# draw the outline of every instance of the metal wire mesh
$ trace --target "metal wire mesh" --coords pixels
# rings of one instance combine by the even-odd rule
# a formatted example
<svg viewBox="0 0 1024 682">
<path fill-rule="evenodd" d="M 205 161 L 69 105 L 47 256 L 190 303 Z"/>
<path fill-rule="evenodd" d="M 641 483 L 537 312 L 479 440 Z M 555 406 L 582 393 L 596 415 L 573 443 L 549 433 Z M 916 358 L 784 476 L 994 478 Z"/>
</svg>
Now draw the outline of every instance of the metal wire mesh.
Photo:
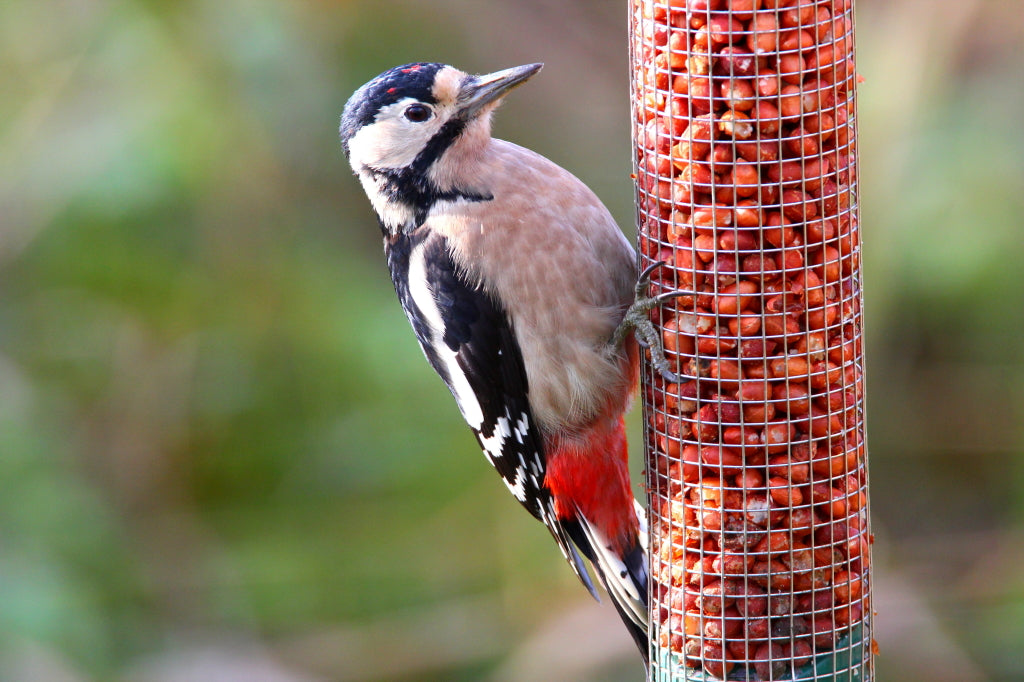
<svg viewBox="0 0 1024 682">
<path fill-rule="evenodd" d="M 669 362 L 684 380 L 671 384 L 648 367 L 644 377 L 644 414 L 647 438 L 652 588 L 652 679 L 854 680 L 871 679 L 870 534 L 863 395 L 862 298 L 858 228 L 853 0 L 633 0 L 631 16 L 632 109 L 641 265 L 664 261 L 653 282 L 656 292 L 686 291 L 661 309 L 659 321 Z"/>
</svg>

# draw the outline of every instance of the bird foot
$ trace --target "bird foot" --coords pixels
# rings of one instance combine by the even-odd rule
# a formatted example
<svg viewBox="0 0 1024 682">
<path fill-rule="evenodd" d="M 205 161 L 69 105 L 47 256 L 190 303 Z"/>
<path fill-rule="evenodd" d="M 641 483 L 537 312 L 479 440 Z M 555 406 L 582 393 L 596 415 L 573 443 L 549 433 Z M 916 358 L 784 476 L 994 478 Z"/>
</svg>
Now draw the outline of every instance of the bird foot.
<svg viewBox="0 0 1024 682">
<path fill-rule="evenodd" d="M 613 337 L 613 341 L 617 347 L 622 345 L 629 333 L 633 333 L 641 346 L 649 350 L 652 364 L 665 379 L 671 383 L 682 383 L 686 379 L 681 375 L 672 372 L 664 352 L 660 334 L 650 319 L 649 312 L 670 299 L 693 294 L 693 292 L 678 290 L 670 291 L 654 296 L 649 295 L 651 273 L 666 264 L 659 260 L 646 268 L 640 274 L 636 283 L 634 301 L 627 310 Z"/>
</svg>

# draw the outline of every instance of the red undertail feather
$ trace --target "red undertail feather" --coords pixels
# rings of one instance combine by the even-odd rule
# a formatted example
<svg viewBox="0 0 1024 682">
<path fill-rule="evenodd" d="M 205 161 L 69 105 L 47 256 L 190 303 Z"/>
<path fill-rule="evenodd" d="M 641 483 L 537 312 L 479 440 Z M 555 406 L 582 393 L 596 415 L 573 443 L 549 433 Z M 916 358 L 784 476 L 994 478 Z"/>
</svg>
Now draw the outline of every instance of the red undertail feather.
<svg viewBox="0 0 1024 682">
<path fill-rule="evenodd" d="M 573 438 L 552 438 L 546 445 L 548 461 L 545 483 L 553 495 L 555 512 L 558 518 L 571 520 L 581 513 L 614 544 L 617 551 L 624 552 L 636 542 L 638 528 L 628 470 L 628 450 L 624 418 L 620 416 L 600 419 L 581 436 Z"/>
</svg>

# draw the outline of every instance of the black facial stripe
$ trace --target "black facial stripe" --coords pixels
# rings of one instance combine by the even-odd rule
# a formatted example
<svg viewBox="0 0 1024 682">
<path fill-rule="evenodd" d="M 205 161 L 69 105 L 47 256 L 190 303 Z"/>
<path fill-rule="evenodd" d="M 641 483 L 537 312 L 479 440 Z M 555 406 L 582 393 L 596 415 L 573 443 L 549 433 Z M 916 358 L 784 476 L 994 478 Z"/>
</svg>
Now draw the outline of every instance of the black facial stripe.
<svg viewBox="0 0 1024 682">
<path fill-rule="evenodd" d="M 385 181 L 380 188 L 390 201 L 394 201 L 410 208 L 414 214 L 412 225 L 381 226 L 385 228 L 400 228 L 413 229 L 423 224 L 433 206 L 440 201 L 454 201 L 460 199 L 467 201 L 491 201 L 494 195 L 457 188 L 443 191 L 439 189 L 423 175 L 408 174 L 404 169 L 400 171 L 375 171 L 374 176 Z"/>
<path fill-rule="evenodd" d="M 403 172 L 422 175 L 426 173 L 432 164 L 437 161 L 464 131 L 467 123 L 460 115 L 446 121 L 442 127 L 428 142 L 424 149 L 420 151 L 414 160 Z"/>
<path fill-rule="evenodd" d="M 422 224 L 433 205 L 439 201 L 453 201 L 459 199 L 470 201 L 488 201 L 493 199 L 493 195 L 458 188 L 442 191 L 428 178 L 428 170 L 455 141 L 465 129 L 466 121 L 460 118 L 453 118 L 445 123 L 442 127 L 429 141 L 409 166 L 399 169 L 382 169 L 373 171 L 375 178 L 383 181 L 380 185 L 381 191 L 391 200 L 412 208 L 415 214 L 413 228 Z"/>
</svg>

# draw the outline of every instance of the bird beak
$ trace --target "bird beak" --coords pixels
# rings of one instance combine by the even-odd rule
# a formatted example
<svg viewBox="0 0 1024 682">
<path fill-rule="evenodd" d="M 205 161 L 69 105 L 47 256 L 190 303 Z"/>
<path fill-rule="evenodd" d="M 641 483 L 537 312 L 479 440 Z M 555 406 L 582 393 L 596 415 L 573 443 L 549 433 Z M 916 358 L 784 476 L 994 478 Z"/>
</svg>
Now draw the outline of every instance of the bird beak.
<svg viewBox="0 0 1024 682">
<path fill-rule="evenodd" d="M 537 73 L 543 67 L 543 63 L 535 63 L 511 68 L 484 75 L 472 76 L 466 79 L 459 92 L 459 103 L 460 111 L 466 120 L 473 118 L 477 115 L 488 105 L 498 100 L 513 88 L 521 84 Z"/>
</svg>

